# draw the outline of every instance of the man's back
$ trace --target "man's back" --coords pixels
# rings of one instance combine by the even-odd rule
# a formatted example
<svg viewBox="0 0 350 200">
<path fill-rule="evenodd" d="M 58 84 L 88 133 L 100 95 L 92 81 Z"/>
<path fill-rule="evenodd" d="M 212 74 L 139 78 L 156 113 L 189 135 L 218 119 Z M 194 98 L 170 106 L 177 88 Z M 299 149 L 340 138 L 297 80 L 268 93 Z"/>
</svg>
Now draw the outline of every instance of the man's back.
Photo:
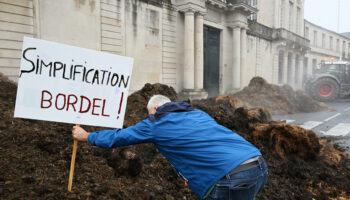
<svg viewBox="0 0 350 200">
<path fill-rule="evenodd" d="M 202 197 L 208 189 L 208 188 L 225 175 L 240 164 L 250 158 L 261 155 L 258 149 L 237 134 L 226 128 L 216 123 L 216 121 L 203 111 L 190 109 L 188 104 L 184 103 L 175 103 L 169 103 L 161 107 L 157 111 L 158 114 L 167 113 L 166 115 L 153 122 L 147 120 L 150 124 L 155 144 L 160 151 L 181 174 L 186 177 L 190 186 L 198 196 Z"/>
</svg>

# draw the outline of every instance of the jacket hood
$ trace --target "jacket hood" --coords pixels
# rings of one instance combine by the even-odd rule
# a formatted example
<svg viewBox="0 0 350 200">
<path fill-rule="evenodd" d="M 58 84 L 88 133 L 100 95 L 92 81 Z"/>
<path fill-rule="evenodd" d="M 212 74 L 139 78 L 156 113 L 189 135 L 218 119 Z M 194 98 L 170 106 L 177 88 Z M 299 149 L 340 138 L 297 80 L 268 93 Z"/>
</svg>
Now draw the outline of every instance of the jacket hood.
<svg viewBox="0 0 350 200">
<path fill-rule="evenodd" d="M 153 122 L 160 120 L 163 117 L 170 113 L 175 112 L 183 112 L 192 111 L 192 110 L 189 103 L 183 102 L 169 102 L 157 108 L 157 110 L 155 114 L 151 114 L 147 116 L 148 119 Z"/>
</svg>

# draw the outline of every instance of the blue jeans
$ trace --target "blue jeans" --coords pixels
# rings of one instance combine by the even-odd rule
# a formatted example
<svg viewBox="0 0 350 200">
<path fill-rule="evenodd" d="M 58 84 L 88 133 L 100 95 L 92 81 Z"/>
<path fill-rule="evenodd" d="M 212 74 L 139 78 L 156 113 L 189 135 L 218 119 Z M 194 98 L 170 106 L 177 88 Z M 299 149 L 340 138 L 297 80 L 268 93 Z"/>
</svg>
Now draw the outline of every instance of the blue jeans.
<svg viewBox="0 0 350 200">
<path fill-rule="evenodd" d="M 212 191 L 209 195 L 205 200 L 253 200 L 258 193 L 263 189 L 265 184 L 267 181 L 267 177 L 268 173 L 267 166 L 265 162 L 260 163 L 258 167 L 248 170 L 236 173 L 237 174 L 227 175 L 218 181 Z"/>
</svg>

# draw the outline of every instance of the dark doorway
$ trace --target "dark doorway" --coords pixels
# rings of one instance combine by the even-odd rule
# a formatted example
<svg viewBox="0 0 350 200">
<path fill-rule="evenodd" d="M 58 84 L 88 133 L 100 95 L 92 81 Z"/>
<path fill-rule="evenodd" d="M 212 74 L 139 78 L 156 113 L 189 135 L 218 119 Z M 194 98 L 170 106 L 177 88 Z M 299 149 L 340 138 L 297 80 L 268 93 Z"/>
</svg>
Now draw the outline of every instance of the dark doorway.
<svg viewBox="0 0 350 200">
<path fill-rule="evenodd" d="M 214 96 L 219 94 L 219 78 L 220 50 L 220 30 L 211 27 L 205 26 L 204 27 L 204 88 L 208 93 L 209 96 Z"/>
</svg>

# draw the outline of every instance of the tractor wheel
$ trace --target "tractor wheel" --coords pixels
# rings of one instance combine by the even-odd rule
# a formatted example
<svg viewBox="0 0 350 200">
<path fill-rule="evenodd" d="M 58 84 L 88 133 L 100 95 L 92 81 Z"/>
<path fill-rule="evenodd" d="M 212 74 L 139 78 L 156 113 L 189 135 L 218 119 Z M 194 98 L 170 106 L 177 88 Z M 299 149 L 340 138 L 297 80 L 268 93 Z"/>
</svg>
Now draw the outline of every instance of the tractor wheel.
<svg viewBox="0 0 350 200">
<path fill-rule="evenodd" d="M 339 95 L 339 86 L 337 82 L 333 79 L 329 78 L 321 78 L 314 83 L 311 88 L 311 93 L 314 98 L 320 101 L 326 102 L 324 101 L 332 101 L 338 97 Z"/>
</svg>

